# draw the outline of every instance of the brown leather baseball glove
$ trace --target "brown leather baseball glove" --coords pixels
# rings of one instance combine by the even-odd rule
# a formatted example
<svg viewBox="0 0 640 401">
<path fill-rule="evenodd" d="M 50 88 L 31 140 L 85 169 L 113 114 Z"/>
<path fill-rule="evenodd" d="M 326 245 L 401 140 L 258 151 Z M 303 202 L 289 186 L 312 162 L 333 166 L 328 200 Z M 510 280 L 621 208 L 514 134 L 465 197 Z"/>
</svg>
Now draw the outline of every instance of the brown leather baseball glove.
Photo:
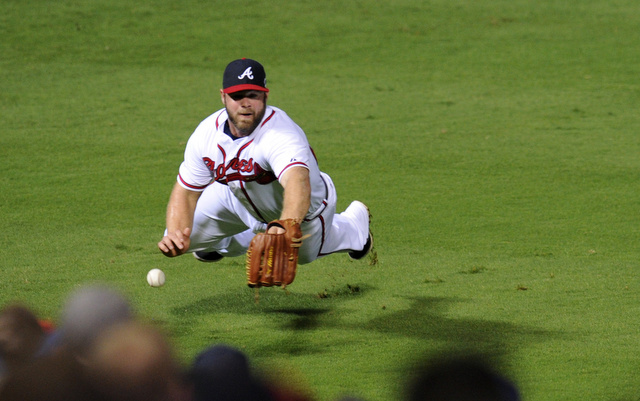
<svg viewBox="0 0 640 401">
<path fill-rule="evenodd" d="M 274 286 L 272 285 L 285 287 L 293 282 L 296 274 L 299 248 L 302 244 L 303 238 L 299 222 L 293 219 L 275 220 L 267 224 L 267 231 L 273 226 L 282 228 L 286 231 L 281 234 L 258 233 L 252 240 L 248 248 L 246 264 L 248 287 Z"/>
</svg>

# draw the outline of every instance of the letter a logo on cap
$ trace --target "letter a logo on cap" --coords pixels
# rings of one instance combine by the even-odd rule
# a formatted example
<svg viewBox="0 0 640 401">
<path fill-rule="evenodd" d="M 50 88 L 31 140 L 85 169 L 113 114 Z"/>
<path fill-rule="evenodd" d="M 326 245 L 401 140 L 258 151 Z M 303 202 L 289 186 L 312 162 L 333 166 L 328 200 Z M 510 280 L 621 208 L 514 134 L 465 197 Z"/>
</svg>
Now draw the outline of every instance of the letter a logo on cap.
<svg viewBox="0 0 640 401">
<path fill-rule="evenodd" d="M 242 58 L 235 60 L 228 64 L 223 75 L 223 93 L 232 93 L 245 90 L 253 90 L 269 92 L 266 86 L 266 74 L 262 65 L 255 60 Z"/>
<path fill-rule="evenodd" d="M 238 75 L 238 79 L 242 79 L 245 77 L 247 77 L 252 80 L 254 79 L 253 73 L 252 71 L 252 67 L 248 67 L 239 77 Z"/>
</svg>

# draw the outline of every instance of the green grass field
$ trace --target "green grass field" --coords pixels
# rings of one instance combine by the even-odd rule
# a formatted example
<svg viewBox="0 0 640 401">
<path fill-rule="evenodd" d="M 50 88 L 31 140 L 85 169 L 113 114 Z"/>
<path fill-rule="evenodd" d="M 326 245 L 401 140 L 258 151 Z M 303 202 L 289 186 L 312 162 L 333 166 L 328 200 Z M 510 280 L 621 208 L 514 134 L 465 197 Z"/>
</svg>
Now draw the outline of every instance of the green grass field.
<svg viewBox="0 0 640 401">
<path fill-rule="evenodd" d="M 638 370 L 640 295 L 640 4 L 631 0 L 534 0 L 256 1 L 252 3 L 187 1 L 1 0 L 0 15 L 0 304 L 23 301 L 45 318 L 56 320 L 67 294 L 85 283 L 104 282 L 125 292 L 140 315 L 167 330 L 185 364 L 206 345 L 225 342 L 242 348 L 262 368 L 280 371 L 284 380 L 311 391 L 318 401 L 331 401 L 347 393 L 372 401 L 399 401 L 407 373 L 421 357 L 441 352 L 468 350 L 486 353 L 517 383 L 526 401 L 565 400 L 638 400 L 640 389 Z M 200 121 L 221 106 L 218 93 L 225 64 L 238 57 L 256 58 L 265 65 L 271 90 L 269 102 L 284 109 L 304 128 L 324 170 L 334 178 L 342 210 L 355 198 L 370 205 L 379 264 L 372 266 L 336 254 L 302 267 L 289 291 L 262 289 L 258 304 L 246 284 L 242 258 L 226 259 L 212 267 L 190 258 L 165 259 L 155 248 L 164 228 L 164 211 L 188 137 Z M 168 284 L 157 290 L 144 281 L 148 269 L 163 268 Z"/>
</svg>

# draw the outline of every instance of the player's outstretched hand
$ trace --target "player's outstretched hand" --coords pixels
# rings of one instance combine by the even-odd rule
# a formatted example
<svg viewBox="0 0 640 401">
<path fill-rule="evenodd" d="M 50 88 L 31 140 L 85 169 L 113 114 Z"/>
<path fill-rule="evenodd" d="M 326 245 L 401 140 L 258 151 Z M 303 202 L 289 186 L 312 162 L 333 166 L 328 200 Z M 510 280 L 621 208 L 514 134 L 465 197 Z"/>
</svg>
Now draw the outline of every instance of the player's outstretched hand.
<svg viewBox="0 0 640 401">
<path fill-rule="evenodd" d="M 162 239 L 158 244 L 158 247 L 163 254 L 168 257 L 173 257 L 181 255 L 185 253 L 189 249 L 191 229 L 186 227 L 183 231 L 177 230 L 174 232 L 168 232 Z"/>
</svg>

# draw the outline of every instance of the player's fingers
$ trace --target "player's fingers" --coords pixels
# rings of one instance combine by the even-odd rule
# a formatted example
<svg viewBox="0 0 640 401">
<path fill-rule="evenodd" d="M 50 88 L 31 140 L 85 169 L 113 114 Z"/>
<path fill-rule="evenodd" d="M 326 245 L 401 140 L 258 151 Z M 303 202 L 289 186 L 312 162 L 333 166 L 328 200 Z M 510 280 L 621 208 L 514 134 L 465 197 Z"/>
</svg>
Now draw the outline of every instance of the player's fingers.
<svg viewBox="0 0 640 401">
<path fill-rule="evenodd" d="M 163 240 L 158 243 L 158 247 L 161 252 L 166 256 L 172 257 L 177 255 L 175 248 L 173 245 L 173 241 L 171 241 L 168 237 L 164 237 Z"/>
<path fill-rule="evenodd" d="M 189 248 L 190 244 L 190 239 L 191 229 L 188 227 L 181 232 L 178 236 L 180 238 L 180 242 L 176 244 L 182 253 L 186 251 Z"/>
<path fill-rule="evenodd" d="M 169 235 L 170 240 L 176 245 L 174 246 L 181 250 L 185 248 L 185 240 L 189 238 L 188 234 L 186 237 L 183 231 L 177 230 L 172 234 L 174 235 Z M 188 230 L 187 228 L 185 231 Z"/>
<path fill-rule="evenodd" d="M 158 243 L 158 247 L 163 251 L 170 251 L 175 248 L 174 243 L 174 241 L 168 236 L 164 236 L 160 242 Z"/>
<path fill-rule="evenodd" d="M 164 253 L 168 252 L 169 250 L 169 249 L 165 244 L 163 241 L 159 241 L 157 245 L 160 251 Z"/>
</svg>

